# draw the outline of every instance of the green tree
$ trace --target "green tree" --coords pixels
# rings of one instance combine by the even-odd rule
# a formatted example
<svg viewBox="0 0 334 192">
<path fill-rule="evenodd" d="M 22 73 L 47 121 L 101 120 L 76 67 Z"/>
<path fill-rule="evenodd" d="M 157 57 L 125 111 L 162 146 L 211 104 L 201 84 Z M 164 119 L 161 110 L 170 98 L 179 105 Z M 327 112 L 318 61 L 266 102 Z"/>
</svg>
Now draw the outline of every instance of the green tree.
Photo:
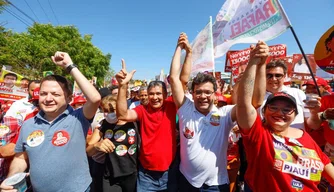
<svg viewBox="0 0 334 192">
<path fill-rule="evenodd" d="M 35 23 L 32 27 L 29 27 L 27 32 L 19 33 L 6 32 L 0 35 L 0 64 L 13 65 L 13 71 L 32 78 L 42 78 L 42 71 L 52 71 L 56 74 L 65 75 L 67 74 L 61 69 L 53 64 L 50 58 L 57 51 L 61 51 L 69 53 L 73 61 L 87 78 L 90 79 L 94 76 L 97 77 L 98 85 L 102 85 L 106 74 L 110 70 L 109 65 L 111 54 L 104 55 L 97 47 L 92 44 L 92 35 L 87 35 L 81 36 L 77 28 L 73 26 L 54 26 L 50 24 L 39 24 Z"/>
</svg>

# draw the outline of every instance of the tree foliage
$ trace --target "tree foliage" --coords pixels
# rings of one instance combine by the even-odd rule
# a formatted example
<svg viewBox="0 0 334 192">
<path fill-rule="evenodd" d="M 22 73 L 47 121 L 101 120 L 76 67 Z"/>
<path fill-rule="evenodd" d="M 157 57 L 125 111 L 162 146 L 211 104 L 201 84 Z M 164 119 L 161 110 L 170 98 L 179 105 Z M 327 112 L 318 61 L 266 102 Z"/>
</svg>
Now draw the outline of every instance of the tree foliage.
<svg viewBox="0 0 334 192">
<path fill-rule="evenodd" d="M 102 85 L 105 76 L 109 70 L 109 63 L 111 58 L 111 54 L 104 55 L 99 49 L 92 44 L 92 35 L 87 35 L 81 36 L 77 28 L 73 26 L 54 26 L 50 24 L 39 24 L 35 23 L 32 27 L 29 27 L 27 32 L 21 33 L 14 33 L 10 31 L 3 31 L 0 35 L 0 63 L 4 65 L 11 65 L 14 71 L 25 76 L 32 78 L 41 78 L 43 71 L 52 71 L 56 74 L 63 75 L 67 74 L 60 68 L 53 64 L 50 58 L 57 51 L 61 51 L 69 53 L 73 61 L 84 75 L 89 79 L 93 76 L 97 77 L 98 84 Z"/>
</svg>

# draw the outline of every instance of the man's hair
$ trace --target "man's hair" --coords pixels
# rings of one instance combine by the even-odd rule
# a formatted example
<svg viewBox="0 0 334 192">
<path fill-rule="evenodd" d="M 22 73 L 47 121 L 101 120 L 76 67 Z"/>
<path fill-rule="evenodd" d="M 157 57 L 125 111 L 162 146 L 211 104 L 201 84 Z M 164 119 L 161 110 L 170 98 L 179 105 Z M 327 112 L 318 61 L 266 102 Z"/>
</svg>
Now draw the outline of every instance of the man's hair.
<svg viewBox="0 0 334 192">
<path fill-rule="evenodd" d="M 11 76 L 15 77 L 16 81 L 17 79 L 17 75 L 13 73 L 8 73 L 4 75 L 4 78 L 8 77 L 6 76 Z"/>
<path fill-rule="evenodd" d="M 147 86 L 141 86 L 139 89 L 139 93 L 144 90 L 147 91 L 148 87 L 147 89 Z"/>
<path fill-rule="evenodd" d="M 275 61 L 270 61 L 266 66 L 266 70 L 273 69 L 271 68 L 281 67 L 283 70 L 284 74 L 288 73 L 287 72 L 287 67 L 284 61 L 282 60 L 273 60 Z"/>
<path fill-rule="evenodd" d="M 30 80 L 28 84 L 28 90 L 29 88 L 32 83 L 39 84 L 42 82 L 39 80 Z"/>
<path fill-rule="evenodd" d="M 21 81 L 25 80 L 30 81 L 29 79 L 24 77 L 24 78 L 21 79 Z"/>
<path fill-rule="evenodd" d="M 334 29 L 329 36 L 325 41 L 325 46 L 326 46 L 327 54 L 329 52 L 333 52 L 333 50 L 331 50 L 331 48 L 327 46 L 327 45 L 334 37 Z"/>
<path fill-rule="evenodd" d="M 147 88 L 148 92 L 151 88 L 158 86 L 162 88 L 164 94 L 167 94 L 167 90 L 166 85 L 163 81 L 155 80 L 156 81 L 151 81 L 148 86 Z"/>
<path fill-rule="evenodd" d="M 111 87 L 109 88 L 111 92 L 114 90 L 119 88 L 119 86 L 117 85 L 111 85 L 113 86 L 109 86 Z"/>
<path fill-rule="evenodd" d="M 42 84 L 46 81 L 55 81 L 62 84 L 65 91 L 68 95 L 69 96 L 73 94 L 72 87 L 72 83 L 65 78 L 65 77 L 58 75 L 49 75 L 45 77 L 41 80 L 40 86 L 42 87 Z"/>
<path fill-rule="evenodd" d="M 213 84 L 214 92 L 218 89 L 217 88 L 216 80 L 212 75 L 204 73 L 198 73 L 194 79 L 192 80 L 191 89 L 192 93 L 194 91 L 195 85 L 199 85 L 200 84 L 209 82 Z"/>
</svg>

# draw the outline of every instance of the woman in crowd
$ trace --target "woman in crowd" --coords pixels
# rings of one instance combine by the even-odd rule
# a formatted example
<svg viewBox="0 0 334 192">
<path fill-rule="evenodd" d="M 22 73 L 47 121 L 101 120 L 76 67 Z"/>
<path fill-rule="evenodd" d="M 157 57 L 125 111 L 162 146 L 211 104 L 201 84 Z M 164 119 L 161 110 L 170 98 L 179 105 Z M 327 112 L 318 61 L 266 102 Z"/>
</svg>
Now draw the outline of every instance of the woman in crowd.
<svg viewBox="0 0 334 192">
<path fill-rule="evenodd" d="M 110 95 L 103 98 L 101 105 L 102 109 L 105 114 L 105 119 L 103 120 L 100 128 L 94 131 L 91 141 L 95 141 L 88 144 L 87 151 L 88 155 L 91 156 L 98 152 L 102 152 L 106 153 L 105 160 L 105 167 L 103 177 L 103 191 L 130 192 L 134 192 L 136 188 L 137 168 L 137 151 L 138 131 L 133 122 L 127 122 L 118 120 L 115 113 L 116 111 L 116 100 L 114 96 Z"/>
<path fill-rule="evenodd" d="M 254 89 L 255 76 L 265 78 L 265 70 L 257 72 L 257 65 L 267 59 L 269 51 L 267 45 L 263 42 L 259 42 L 256 47 L 252 52 L 250 61 L 239 85 L 237 103 L 237 122 L 241 130 L 248 162 L 248 168 L 246 172 L 245 179 L 248 185 L 252 191 L 285 191 L 319 191 L 317 185 L 323 175 L 330 183 L 334 183 L 334 168 L 329 159 L 307 133 L 303 130 L 293 128 L 289 126 L 298 113 L 295 99 L 289 94 L 282 92 L 275 93 L 268 97 L 263 110 L 264 118 L 263 122 L 256 110 L 252 105 L 252 97 Z M 265 93 L 265 86 L 261 85 L 255 85 L 255 88 L 263 94 Z"/>
</svg>

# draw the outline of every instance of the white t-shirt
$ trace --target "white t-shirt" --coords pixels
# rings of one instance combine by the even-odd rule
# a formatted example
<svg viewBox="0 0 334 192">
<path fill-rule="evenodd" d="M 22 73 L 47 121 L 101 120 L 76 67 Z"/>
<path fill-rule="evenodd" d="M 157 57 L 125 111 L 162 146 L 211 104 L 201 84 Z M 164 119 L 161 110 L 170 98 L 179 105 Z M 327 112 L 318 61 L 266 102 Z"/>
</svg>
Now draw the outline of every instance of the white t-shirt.
<svg viewBox="0 0 334 192">
<path fill-rule="evenodd" d="M 199 189 L 204 183 L 210 186 L 227 184 L 229 181 L 227 170 L 227 157 L 228 139 L 230 131 L 235 124 L 231 118 L 231 113 L 232 105 L 221 107 L 223 108 L 218 109 L 214 106 L 209 114 L 205 116 L 196 110 L 193 102 L 187 97 L 185 102 L 178 111 L 180 132 L 181 159 L 180 168 L 181 173 L 183 174 L 190 184 Z"/>
<path fill-rule="evenodd" d="M 27 98 L 23 98 L 23 99 L 15 101 L 10 107 L 6 113 L 4 117 L 13 117 L 17 119 L 22 121 L 25 119 L 26 115 L 32 112 L 36 108 L 33 104 L 29 103 Z"/>
<path fill-rule="evenodd" d="M 290 126 L 295 128 L 304 129 L 304 104 L 303 100 L 306 100 L 306 96 L 304 92 L 301 90 L 296 88 L 286 87 L 288 86 L 283 86 L 281 91 L 289 94 L 295 98 L 297 103 L 297 106 L 298 114 L 295 118 L 295 119 L 291 124 Z M 262 119 L 263 119 L 263 115 L 262 110 L 264 105 L 267 100 L 267 98 L 273 93 L 269 92 L 266 92 L 265 98 L 263 103 L 261 107 L 258 110 Z"/>
</svg>

